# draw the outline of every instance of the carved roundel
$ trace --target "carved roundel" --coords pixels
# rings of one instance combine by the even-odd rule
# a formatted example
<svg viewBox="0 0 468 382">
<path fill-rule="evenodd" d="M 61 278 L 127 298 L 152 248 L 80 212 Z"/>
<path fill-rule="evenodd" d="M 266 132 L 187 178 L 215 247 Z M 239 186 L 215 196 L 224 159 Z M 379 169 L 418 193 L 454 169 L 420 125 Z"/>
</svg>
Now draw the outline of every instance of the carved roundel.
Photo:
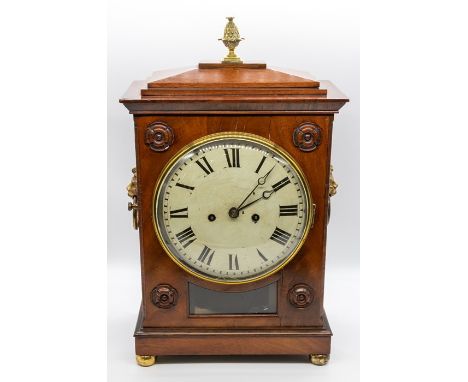
<svg viewBox="0 0 468 382">
<path fill-rule="evenodd" d="M 308 306 L 312 303 L 314 298 L 314 294 L 313 290 L 309 285 L 305 284 L 297 284 L 289 290 L 288 296 L 290 304 L 298 308 L 304 308 Z"/>
<path fill-rule="evenodd" d="M 315 124 L 311 123 L 304 123 L 295 128 L 293 135 L 293 139 L 294 145 L 303 151 L 307 152 L 315 150 L 321 143 L 322 139 L 322 133 L 320 127 Z"/>
<path fill-rule="evenodd" d="M 178 297 L 177 290 L 168 284 L 159 284 L 152 290 L 151 295 L 151 299 L 154 305 L 160 308 L 164 309 L 168 309 L 176 305 Z"/>
<path fill-rule="evenodd" d="M 151 150 L 158 152 L 162 152 L 167 150 L 171 146 L 174 141 L 174 133 L 172 128 L 166 124 L 162 122 L 155 122 L 150 125 L 146 128 L 145 135 L 145 143 L 149 146 Z"/>
</svg>

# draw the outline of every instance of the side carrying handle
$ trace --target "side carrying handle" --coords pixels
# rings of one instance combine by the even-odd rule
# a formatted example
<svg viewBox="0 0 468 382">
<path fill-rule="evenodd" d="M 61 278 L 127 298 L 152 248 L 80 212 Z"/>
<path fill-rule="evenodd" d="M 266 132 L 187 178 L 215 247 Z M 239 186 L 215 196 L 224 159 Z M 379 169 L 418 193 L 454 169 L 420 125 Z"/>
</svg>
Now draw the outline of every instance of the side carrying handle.
<svg viewBox="0 0 468 382">
<path fill-rule="evenodd" d="M 331 213 L 331 197 L 335 195 L 337 191 L 338 185 L 334 179 L 333 174 L 333 167 L 331 164 L 330 168 L 329 181 L 329 186 L 328 215 L 327 223 L 329 222 Z"/>
<path fill-rule="evenodd" d="M 130 183 L 128 184 L 127 189 L 128 196 L 132 199 L 132 202 L 128 202 L 128 211 L 132 211 L 132 215 L 133 227 L 137 231 L 139 227 L 138 204 L 137 193 L 137 173 L 136 168 L 133 168 L 132 171 L 133 175 Z"/>
</svg>

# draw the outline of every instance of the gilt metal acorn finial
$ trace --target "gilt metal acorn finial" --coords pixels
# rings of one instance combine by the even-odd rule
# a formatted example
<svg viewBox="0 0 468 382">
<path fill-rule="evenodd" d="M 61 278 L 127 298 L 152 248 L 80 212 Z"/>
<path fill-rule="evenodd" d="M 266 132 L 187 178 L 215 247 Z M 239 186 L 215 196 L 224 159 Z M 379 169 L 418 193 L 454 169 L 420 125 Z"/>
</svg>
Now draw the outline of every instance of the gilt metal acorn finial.
<svg viewBox="0 0 468 382">
<path fill-rule="evenodd" d="M 244 38 L 241 38 L 237 27 L 233 21 L 234 17 L 227 17 L 228 21 L 226 25 L 224 30 L 224 34 L 223 38 L 218 40 L 222 41 L 225 46 L 230 50 L 227 55 L 221 63 L 242 63 L 241 59 L 236 55 L 234 50 L 238 45 L 241 40 L 244 40 Z"/>
</svg>

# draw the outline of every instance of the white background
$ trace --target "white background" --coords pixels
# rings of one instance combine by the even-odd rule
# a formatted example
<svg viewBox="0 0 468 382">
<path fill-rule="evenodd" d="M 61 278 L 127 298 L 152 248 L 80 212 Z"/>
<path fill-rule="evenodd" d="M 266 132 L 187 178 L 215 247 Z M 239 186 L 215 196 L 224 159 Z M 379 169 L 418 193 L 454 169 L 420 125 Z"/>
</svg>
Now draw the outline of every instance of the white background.
<svg viewBox="0 0 468 382">
<path fill-rule="evenodd" d="M 109 8 L 108 31 L 108 194 L 109 302 L 108 357 L 110 381 L 125 381 L 134 375 L 143 380 L 171 378 L 183 382 L 193 372 L 192 380 L 215 381 L 221 378 L 227 381 L 251 378 L 279 381 L 292 376 L 298 381 L 316 377 L 317 381 L 347 378 L 348 381 L 357 381 L 359 365 L 359 301 L 358 297 L 359 227 L 359 24 L 356 4 L 346 2 L 317 4 L 311 8 L 309 1 L 297 1 L 293 7 L 286 7 L 284 2 L 236 2 L 232 6 L 218 1 L 207 6 L 195 1 L 161 2 L 140 0 L 136 1 L 112 1 Z M 236 51 L 243 60 L 265 62 L 270 66 L 309 72 L 318 79 L 328 79 L 335 83 L 351 100 L 336 117 L 334 127 L 333 161 L 335 177 L 340 186 L 332 204 L 332 218 L 329 227 L 325 306 L 334 334 L 332 360 L 327 368 L 312 368 L 306 357 L 264 357 L 253 361 L 251 357 L 160 357 L 158 368 L 140 369 L 135 365 L 132 333 L 140 300 L 138 236 L 130 227 L 130 215 L 126 209 L 128 198 L 124 188 L 131 176 L 130 170 L 135 164 L 132 118 L 118 100 L 132 81 L 145 79 L 155 70 L 195 66 L 202 60 L 220 61 L 228 51 L 217 39 L 222 37 L 227 16 L 233 16 L 244 40 Z"/>
<path fill-rule="evenodd" d="M 467 381 L 466 346 L 467 341 L 466 276 L 468 248 L 466 242 L 467 187 L 466 174 L 466 89 L 468 85 L 466 46 L 466 10 L 462 1 L 428 2 L 395 0 L 391 2 L 363 1 L 360 7 L 361 46 L 361 270 L 361 381 Z M 2 337 L 0 379 L 8 381 L 61 381 L 106 380 L 106 346 L 106 204 L 106 5 L 96 0 L 73 2 L 45 0 L 13 2 L 3 6 L 0 16 L 1 51 L 0 72 L 1 137 L 0 152 L 2 214 L 0 244 L 0 328 Z M 292 370 L 287 378 L 318 379 L 318 374 L 328 374 L 331 381 L 348 380 L 346 376 L 330 376 L 353 360 L 352 355 L 338 352 L 340 339 L 353 344 L 336 331 L 345 332 L 335 320 L 334 361 L 323 369 L 300 363 L 263 362 L 261 371 L 256 363 L 243 360 L 244 375 L 236 363 L 220 366 L 219 380 L 231 376 L 260 380 Z M 109 311 L 116 307 L 112 287 L 117 284 L 126 310 L 117 341 L 127 344 L 127 329 L 134 311 L 136 268 L 132 267 L 121 283 L 109 274 L 110 290 Z M 329 272 L 326 307 L 335 316 L 354 300 L 345 300 L 332 309 L 337 294 L 347 299 L 340 284 L 331 282 Z M 325 19 L 320 13 L 322 2 L 312 0 L 305 6 L 297 6 L 297 14 L 310 14 L 310 24 Z M 199 379 L 205 363 L 184 363 L 178 365 L 184 380 Z M 141 380 L 141 370 L 129 364 L 128 382 Z M 345 4 L 329 1 L 337 8 L 333 15 L 326 14 L 331 26 Z M 163 376 L 174 365 L 170 363 L 148 369 Z M 205 1 L 199 4 L 208 14 L 218 3 Z M 124 368 L 129 350 L 122 346 L 119 363 Z M 245 35 L 246 17 L 233 10 Z M 148 13 L 139 18 L 150 26 L 155 14 Z M 337 81 L 338 75 L 328 76 L 352 97 L 347 88 Z M 136 51 L 147 51 L 138 47 L 139 36 L 133 38 Z M 301 3 L 282 3 L 285 10 Z M 109 346 L 109 363 L 114 362 L 113 351 Z M 346 106 L 336 121 L 346 118 Z M 341 192 L 333 202 L 337 205 L 345 193 Z M 335 139 L 347 129 L 336 129 Z M 355 315 L 340 322 L 354 322 Z"/>
</svg>

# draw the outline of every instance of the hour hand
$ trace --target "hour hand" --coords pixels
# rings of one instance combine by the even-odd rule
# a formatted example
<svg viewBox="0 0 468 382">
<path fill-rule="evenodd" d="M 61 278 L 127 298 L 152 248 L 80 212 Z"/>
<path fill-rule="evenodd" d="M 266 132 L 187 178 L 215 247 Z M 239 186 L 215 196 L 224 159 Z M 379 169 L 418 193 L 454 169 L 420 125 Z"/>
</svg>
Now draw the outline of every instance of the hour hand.
<svg viewBox="0 0 468 382">
<path fill-rule="evenodd" d="M 257 180 L 257 184 L 253 189 L 244 199 L 239 205 L 236 209 L 237 211 L 238 212 L 246 201 L 254 192 L 257 188 L 258 186 L 263 185 L 264 185 L 268 177 L 273 170 L 275 166 L 273 166 L 265 175 L 261 177 Z"/>
<path fill-rule="evenodd" d="M 248 207 L 253 204 L 262 199 L 269 199 L 271 196 L 275 191 L 274 189 L 270 189 L 272 190 L 267 190 L 262 193 L 262 196 L 245 205 L 240 208 L 237 209 L 237 213 L 238 212 Z"/>
</svg>

